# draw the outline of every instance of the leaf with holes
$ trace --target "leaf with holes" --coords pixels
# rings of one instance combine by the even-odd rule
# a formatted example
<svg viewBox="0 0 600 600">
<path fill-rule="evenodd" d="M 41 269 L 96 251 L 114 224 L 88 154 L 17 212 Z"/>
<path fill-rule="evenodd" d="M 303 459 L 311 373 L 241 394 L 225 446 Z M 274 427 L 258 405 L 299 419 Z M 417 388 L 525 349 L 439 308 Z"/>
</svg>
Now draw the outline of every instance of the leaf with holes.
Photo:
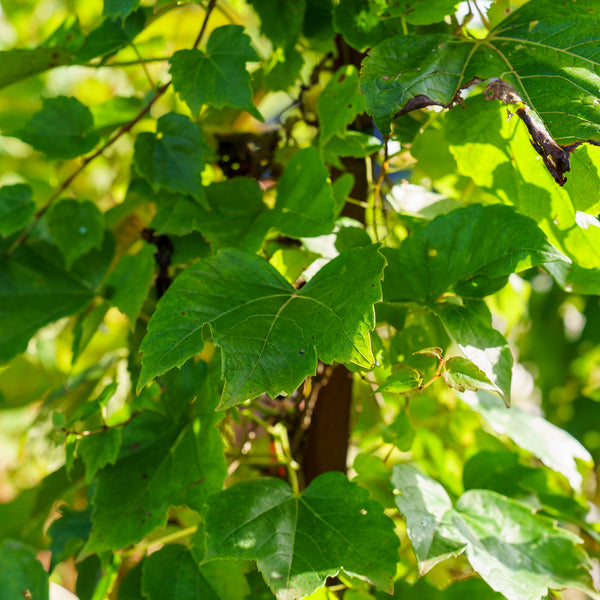
<svg viewBox="0 0 600 600">
<path fill-rule="evenodd" d="M 265 259 L 233 249 L 223 250 L 215 256 L 191 265 L 178 277 L 158 304 L 140 349 L 143 355 L 138 392 L 152 379 L 176 366 L 180 366 L 201 350 L 208 339 L 222 349 L 222 370 L 225 381 L 220 408 L 226 408 L 265 392 L 274 397 L 281 393 L 292 393 L 307 375 L 314 374 L 318 358 L 326 363 L 352 363 L 368 368 L 374 363 L 369 335 L 374 326 L 373 304 L 381 299 L 380 283 L 385 262 L 376 245 L 346 251 L 326 265 L 301 290 L 295 290 Z"/>
</svg>

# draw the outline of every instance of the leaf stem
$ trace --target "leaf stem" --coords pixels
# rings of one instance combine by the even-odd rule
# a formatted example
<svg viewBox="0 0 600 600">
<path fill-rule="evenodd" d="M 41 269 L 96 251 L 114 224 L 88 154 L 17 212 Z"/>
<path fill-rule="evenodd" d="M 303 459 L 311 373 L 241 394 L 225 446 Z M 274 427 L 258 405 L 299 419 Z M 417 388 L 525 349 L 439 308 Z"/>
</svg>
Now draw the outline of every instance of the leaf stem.
<svg viewBox="0 0 600 600">
<path fill-rule="evenodd" d="M 155 539 L 148 540 L 144 541 L 130 549 L 122 552 L 120 555 L 123 557 L 129 557 L 144 552 L 148 549 L 159 544 L 164 545 L 183 538 L 193 535 L 198 530 L 198 525 L 193 525 Z"/>
</svg>

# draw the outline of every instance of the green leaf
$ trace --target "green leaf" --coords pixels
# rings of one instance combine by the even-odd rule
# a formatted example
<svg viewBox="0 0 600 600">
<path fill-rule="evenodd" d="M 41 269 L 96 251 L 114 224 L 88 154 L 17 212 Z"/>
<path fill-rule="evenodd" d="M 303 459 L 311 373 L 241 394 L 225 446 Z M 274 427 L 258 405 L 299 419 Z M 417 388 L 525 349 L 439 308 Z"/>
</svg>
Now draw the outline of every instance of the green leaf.
<svg viewBox="0 0 600 600">
<path fill-rule="evenodd" d="M 269 212 L 263 200 L 262 192 L 256 181 L 246 178 L 238 177 L 225 181 L 211 184 L 206 190 L 206 197 L 210 210 L 203 213 L 200 230 L 215 250 L 227 247 L 235 247 L 252 252 L 258 251 L 270 226 L 270 217 L 265 214 Z"/>
<path fill-rule="evenodd" d="M 600 94 L 597 71 L 597 7 L 584 3 L 557 4 L 551 0 L 525 4 L 497 25 L 485 39 L 463 38 L 445 34 L 403 35 L 388 39 L 372 50 L 363 63 L 361 82 L 368 112 L 373 116 L 383 134 L 389 133 L 391 120 L 400 110 L 408 110 L 429 104 L 448 106 L 454 101 L 456 92 L 476 79 L 500 78 L 513 87 L 526 104 L 535 111 L 554 139 L 562 145 L 589 138 L 600 141 L 599 106 Z"/>
<path fill-rule="evenodd" d="M 194 263 L 178 277 L 160 301 L 148 327 L 148 332 L 141 345 L 142 369 L 137 389 L 141 390 L 151 379 L 186 361 L 202 349 L 206 340 L 211 339 L 222 351 L 223 376 L 226 380 L 220 408 L 226 408 L 265 392 L 274 397 L 281 393 L 292 393 L 306 376 L 315 373 L 318 357 L 325 363 L 352 363 L 369 368 L 373 362 L 369 333 L 374 327 L 373 304 L 380 299 L 380 283 L 384 262 L 377 245 L 346 251 L 325 266 L 298 292 L 264 259 L 232 249 L 223 250 L 214 257 Z"/>
<path fill-rule="evenodd" d="M 198 126 L 183 114 L 169 113 L 158 118 L 156 134 L 145 132 L 139 134 L 135 142 L 134 163 L 139 174 L 148 181 L 155 191 L 163 188 L 170 192 L 188 194 L 200 201 L 203 197 L 203 192 L 201 180 L 201 173 L 203 166 L 203 158 L 206 152 L 206 143 Z"/>
<path fill-rule="evenodd" d="M 95 131 L 100 135 L 105 135 L 133 120 L 140 112 L 144 106 L 143 99 L 136 97 L 115 96 L 103 103 L 90 107 L 93 117 Z"/>
<path fill-rule="evenodd" d="M 64 505 L 58 509 L 61 515 L 58 519 L 54 520 L 48 529 L 47 534 L 51 541 L 48 549 L 52 552 L 52 559 L 50 567 L 52 571 L 59 562 L 66 560 L 69 556 L 76 556 L 88 537 L 91 527 L 89 510 L 81 511 L 73 510 Z"/>
<path fill-rule="evenodd" d="M 99 141 L 99 137 L 93 130 L 93 119 L 89 108 L 73 97 L 60 96 L 53 98 L 42 98 L 42 110 L 33 115 L 21 131 L 17 132 L 15 136 L 31 145 L 51 158 L 70 159 L 86 153 L 93 149 Z"/>
<path fill-rule="evenodd" d="M 482 371 L 495 390 L 501 393 L 506 403 L 510 405 L 510 399 L 513 357 L 507 341 L 491 324 L 491 314 L 483 301 L 473 300 L 467 300 L 462 306 L 451 302 L 437 303 L 431 308 L 440 318 L 446 330 L 464 355 Z M 481 384 L 478 389 L 490 389 Z"/>
<path fill-rule="evenodd" d="M 70 51 L 64 48 L 54 47 L 42 47 L 27 49 L 16 49 L 0 51 L 0 88 L 6 87 L 21 80 L 59 66 L 72 64 L 73 57 Z"/>
<path fill-rule="evenodd" d="M 104 284 L 103 295 L 116 307 L 127 316 L 133 329 L 138 316 L 152 284 L 154 273 L 154 247 L 146 243 L 136 255 L 124 255 L 117 265 L 107 278 Z"/>
<path fill-rule="evenodd" d="M 293 47 L 298 39 L 303 23 L 306 4 L 305 0 L 298 0 L 294 2 L 290 2 L 286 0 L 248 0 L 260 18 L 261 33 L 271 40 L 275 46 L 286 48 Z"/>
<path fill-rule="evenodd" d="M 364 50 L 377 44 L 385 39 L 402 31 L 402 18 L 381 19 L 375 5 L 366 0 L 342 0 L 333 7 L 333 23 L 335 31 L 342 34 L 349 45 L 360 51 Z"/>
<path fill-rule="evenodd" d="M 297 152 L 288 163 L 279 181 L 276 201 L 272 223 L 283 234 L 293 238 L 306 237 L 313 237 L 329 233 L 333 230 L 335 216 L 335 204 L 332 187 L 328 180 L 329 174 L 322 161 L 317 150 L 313 148 L 307 148 Z"/>
<path fill-rule="evenodd" d="M 48 576 L 41 563 L 36 558 L 35 551 L 21 542 L 9 539 L 3 540 L 0 546 L 0 581 L 2 581 L 2 594 L 4 598 L 32 598 L 36 600 L 48 600 L 49 595 Z"/>
<path fill-rule="evenodd" d="M 506 404 L 510 404 L 510 389 L 512 374 L 513 357 L 508 343 L 502 334 L 492 327 L 492 317 L 489 310 L 484 302 L 477 300 L 467 300 L 462 306 L 449 302 L 436 303 L 433 310 L 440 318 L 450 337 L 456 342 L 461 352 L 483 372 L 487 380 L 492 383 L 495 390 L 501 393 Z M 480 385 L 478 389 L 489 389 L 484 385 Z"/>
<path fill-rule="evenodd" d="M 86 481 L 91 482 L 94 478 L 98 470 L 110 464 L 114 465 L 117 460 L 122 440 L 120 428 L 114 427 L 97 433 L 82 437 L 79 443 L 78 450 L 78 454 L 82 459 L 85 465 L 86 473 Z"/>
<path fill-rule="evenodd" d="M 328 162 L 334 164 L 336 156 L 359 158 L 364 158 L 372 155 L 379 151 L 382 147 L 382 143 L 377 137 L 356 131 L 348 131 L 344 137 L 335 136 L 328 141 L 323 149 L 324 159 Z"/>
<path fill-rule="evenodd" d="M 94 307 L 89 313 L 80 315 L 74 326 L 73 333 L 72 357 L 71 362 L 74 365 L 91 340 L 102 323 L 107 312 L 111 304 L 107 301 L 103 301 Z"/>
<path fill-rule="evenodd" d="M 395 465 L 391 481 L 397 492 L 396 502 L 400 511 L 406 516 L 408 533 L 420 563 L 422 573 L 444 558 L 465 552 L 471 565 L 493 589 L 502 593 L 509 600 L 540 600 L 551 589 L 573 587 L 591 592 L 595 596 L 588 570 L 590 566 L 588 555 L 577 546 L 581 541 L 577 536 L 563 529 L 559 529 L 551 519 L 538 515 L 528 506 L 489 490 L 471 490 L 462 495 L 453 509 L 449 498 L 441 486 L 409 465 Z M 423 530 L 423 523 L 427 525 L 427 536 Z"/>
<path fill-rule="evenodd" d="M 375 392 L 384 392 L 398 394 L 404 394 L 409 391 L 416 389 L 422 384 L 423 379 L 420 373 L 415 369 L 407 365 L 400 365 L 382 384 Z"/>
<path fill-rule="evenodd" d="M 364 100 L 358 89 L 358 70 L 352 65 L 344 65 L 337 70 L 324 88 L 319 97 L 317 107 L 320 125 L 320 142 L 322 146 L 330 139 L 336 135 L 344 136 L 347 126 L 353 121 L 356 116 L 364 111 Z"/>
<path fill-rule="evenodd" d="M 64 199 L 52 206 L 47 217 L 48 227 L 56 244 L 64 257 L 68 267 L 72 266 L 76 259 L 87 253 L 92 249 L 101 247 L 104 235 L 104 219 L 103 215 L 94 203 L 89 201 L 78 201 L 71 199 Z"/>
<path fill-rule="evenodd" d="M 404 241 L 400 249 L 385 249 L 383 253 L 388 260 L 384 289 L 384 300 L 396 302 L 414 301 L 426 304 L 434 302 L 445 292 L 452 291 L 465 297 L 480 297 L 491 294 L 504 286 L 510 273 L 548 262 L 564 260 L 563 256 L 548 244 L 543 233 L 532 220 L 517 213 L 507 206 L 495 205 L 488 206 L 472 205 L 439 216 Z"/>
<path fill-rule="evenodd" d="M 120 18 L 113 19 L 109 18 L 105 19 L 102 24 L 90 33 L 86 38 L 76 55 L 77 62 L 84 63 L 101 56 L 108 57 L 131 43 L 137 36 L 145 28 L 147 19 L 147 9 L 139 9 L 129 15 L 124 20 Z M 123 2 L 128 0 L 114 0 Z"/>
<path fill-rule="evenodd" d="M 460 553 L 450 547 L 445 549 L 439 548 L 433 549 L 435 535 L 446 513 L 452 509 L 452 502 L 444 488 L 437 482 L 410 465 L 401 464 L 394 467 L 391 481 L 396 497 L 396 504 L 400 512 L 405 516 L 407 532 L 415 554 L 419 562 L 419 570 L 421 575 L 443 559 L 451 555 Z"/>
<path fill-rule="evenodd" d="M 140 0 L 104 0 L 103 15 L 111 17 L 127 17 L 130 13 L 138 8 Z"/>
<path fill-rule="evenodd" d="M 592 226 L 585 229 L 578 224 L 577 211 L 595 213 L 600 207 L 591 189 L 596 189 L 600 184 L 598 176 L 599 160 L 596 150 L 579 148 L 572 158 L 572 176 L 563 187 L 557 186 L 553 178 L 541 166 L 538 154 L 532 150 L 528 142 L 529 134 L 523 124 L 516 118 L 506 121 L 506 110 L 499 104 L 485 101 L 480 95 L 466 100 L 465 109 L 470 115 L 469 126 L 452 110 L 444 116 L 442 122 L 446 139 L 460 173 L 472 178 L 475 184 L 498 197 L 503 203 L 515 206 L 518 212 L 535 220 L 554 246 L 575 260 L 581 268 L 600 268 L 600 256 L 597 250 L 600 240 L 600 228 Z"/>
<path fill-rule="evenodd" d="M 119 548 L 138 541 L 157 527 L 165 524 L 169 506 L 185 504 L 200 513 L 209 495 L 221 489 L 225 471 L 225 460 L 223 454 L 223 443 L 214 423 L 218 420 L 213 416 L 199 417 L 183 426 L 166 426 L 163 418 L 147 413 L 143 413 L 122 430 L 121 455 L 114 465 L 105 466 L 97 476 L 97 485 L 93 499 L 92 533 L 83 552 L 87 553 Z"/>
<path fill-rule="evenodd" d="M 243 27 L 239 25 L 224 25 L 213 30 L 206 47 L 206 53 L 198 49 L 180 50 L 170 58 L 170 70 L 174 89 L 188 105 L 195 116 L 205 103 L 216 108 L 231 107 L 243 109 L 262 122 L 262 117 L 252 102 L 250 76 L 245 67 L 246 62 L 260 60 L 250 43 L 250 37 L 243 32 Z"/>
<path fill-rule="evenodd" d="M 482 392 L 475 394 L 465 394 L 462 399 L 478 412 L 499 435 L 506 435 L 522 448 L 529 451 L 549 467 L 563 474 L 568 480 L 574 490 L 581 491 L 583 478 L 578 468 L 579 461 L 589 467 L 592 463 L 592 458 L 588 451 L 573 437 L 565 431 L 552 424 L 540 416 L 528 413 L 514 406 L 509 410 L 498 404 L 498 400 L 492 395 Z"/>
<path fill-rule="evenodd" d="M 154 553 L 143 561 L 142 589 L 145 597 L 151 600 L 161 600 L 167 598 L 174 600 L 183 600 L 195 598 L 200 598 L 210 600 L 238 600 L 245 597 L 249 590 L 239 564 L 233 561 L 217 561 L 199 566 L 190 551 L 182 545 L 169 545 Z"/>
<path fill-rule="evenodd" d="M 46 245 L 38 244 L 35 249 L 23 245 L 9 258 L 0 255 L 0 361 L 5 361 L 24 351 L 31 336 L 42 327 L 65 316 L 73 314 L 85 307 L 95 295 L 91 287 L 83 283 L 73 274 L 66 272 L 57 257 L 49 253 Z"/>
<path fill-rule="evenodd" d="M 14 184 L 0 187 L 0 235 L 7 236 L 23 228 L 29 222 L 35 211 L 35 204 L 32 200 L 32 190 L 27 184 Z"/>
<path fill-rule="evenodd" d="M 393 444 L 401 451 L 406 452 L 410 450 L 412 446 L 415 437 L 415 433 L 405 412 L 404 411 L 400 411 L 392 423 L 382 428 L 382 439 L 387 443 Z"/>
<path fill-rule="evenodd" d="M 444 381 L 448 386 L 462 392 L 466 390 L 490 389 L 494 390 L 495 387 L 482 370 L 477 367 L 473 362 L 468 359 L 461 357 L 451 357 L 444 362 L 444 366 L 441 374 Z"/>
<path fill-rule="evenodd" d="M 279 600 L 289 600 L 307 595 L 324 585 L 327 577 L 334 576 L 342 570 L 346 575 L 358 577 L 385 589 L 391 587 L 396 570 L 398 542 L 392 521 L 384 515 L 382 506 L 369 498 L 367 491 L 350 482 L 341 473 L 331 472 L 320 475 L 299 495 L 295 495 L 286 483 L 277 479 L 252 480 L 236 484 L 214 497 L 206 519 L 207 545 L 206 559 L 228 558 L 257 560 L 258 568 Z"/>
<path fill-rule="evenodd" d="M 426 25 L 442 21 L 446 15 L 454 13 L 459 3 L 457 0 L 427 0 L 427 2 L 423 2 L 419 0 L 404 0 L 397 2 L 388 0 L 385 4 L 389 4 L 389 14 L 396 17 L 401 16 L 409 23 L 416 25 Z"/>
</svg>

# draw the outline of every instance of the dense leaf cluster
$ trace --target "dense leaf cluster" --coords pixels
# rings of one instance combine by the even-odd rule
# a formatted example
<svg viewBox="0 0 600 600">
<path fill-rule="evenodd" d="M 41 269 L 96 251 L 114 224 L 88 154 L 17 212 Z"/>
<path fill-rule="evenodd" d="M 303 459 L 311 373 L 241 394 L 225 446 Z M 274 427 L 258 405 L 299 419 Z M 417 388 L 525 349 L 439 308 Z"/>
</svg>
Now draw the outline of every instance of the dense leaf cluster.
<svg viewBox="0 0 600 600">
<path fill-rule="evenodd" d="M 0 454 L 0 597 L 48 599 L 50 579 L 72 588 L 81 600 L 298 598 L 362 600 L 388 597 L 444 600 L 465 597 L 537 600 L 565 587 L 599 598 L 591 573 L 600 540 L 594 458 L 599 460 L 600 338 L 600 1 L 496 0 L 490 3 L 447 0 L 254 0 L 53 2 L 50 21 L 28 0 L 2 3 L 9 42 L 0 41 Z"/>
</svg>

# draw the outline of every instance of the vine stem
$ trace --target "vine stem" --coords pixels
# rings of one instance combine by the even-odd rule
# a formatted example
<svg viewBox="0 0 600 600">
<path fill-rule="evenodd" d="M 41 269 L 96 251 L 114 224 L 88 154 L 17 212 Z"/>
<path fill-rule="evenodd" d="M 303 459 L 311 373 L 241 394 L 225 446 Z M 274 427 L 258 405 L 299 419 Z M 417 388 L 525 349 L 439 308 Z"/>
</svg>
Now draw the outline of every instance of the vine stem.
<svg viewBox="0 0 600 600">
<path fill-rule="evenodd" d="M 150 100 L 133 119 L 124 125 L 106 141 L 103 145 L 90 155 L 83 159 L 79 167 L 74 171 L 59 185 L 46 202 L 34 215 L 32 219 L 26 228 L 5 253 L 7 257 L 12 255 L 18 247 L 22 245 L 28 238 L 34 228 L 44 215 L 57 199 L 71 184 L 86 167 L 125 134 L 131 130 L 150 110 L 160 97 L 165 93 L 172 83 L 171 79 L 157 89 L 154 95 Z M 200 31 L 194 43 L 193 48 L 198 46 L 206 30 L 209 18 L 218 0 L 211 0 L 207 6 L 206 11 Z"/>
<path fill-rule="evenodd" d="M 379 174 L 374 187 L 374 198 L 372 210 L 373 218 L 373 223 L 372 223 L 375 239 L 378 243 L 380 240 L 377 228 L 377 210 L 380 206 L 383 211 L 383 205 L 381 195 L 381 188 L 387 176 L 387 171 L 389 158 L 388 153 L 388 142 L 390 137 L 389 135 L 384 138 L 384 155 Z"/>
<path fill-rule="evenodd" d="M 299 468 L 298 463 L 293 458 L 287 430 L 283 423 L 278 423 L 273 426 L 250 410 L 244 410 L 243 414 L 261 426 L 273 439 L 277 459 L 281 465 L 285 465 L 288 476 L 288 480 L 295 496 L 299 494 L 299 484 L 297 472 Z M 270 463 L 275 466 L 279 463 Z"/>
</svg>

